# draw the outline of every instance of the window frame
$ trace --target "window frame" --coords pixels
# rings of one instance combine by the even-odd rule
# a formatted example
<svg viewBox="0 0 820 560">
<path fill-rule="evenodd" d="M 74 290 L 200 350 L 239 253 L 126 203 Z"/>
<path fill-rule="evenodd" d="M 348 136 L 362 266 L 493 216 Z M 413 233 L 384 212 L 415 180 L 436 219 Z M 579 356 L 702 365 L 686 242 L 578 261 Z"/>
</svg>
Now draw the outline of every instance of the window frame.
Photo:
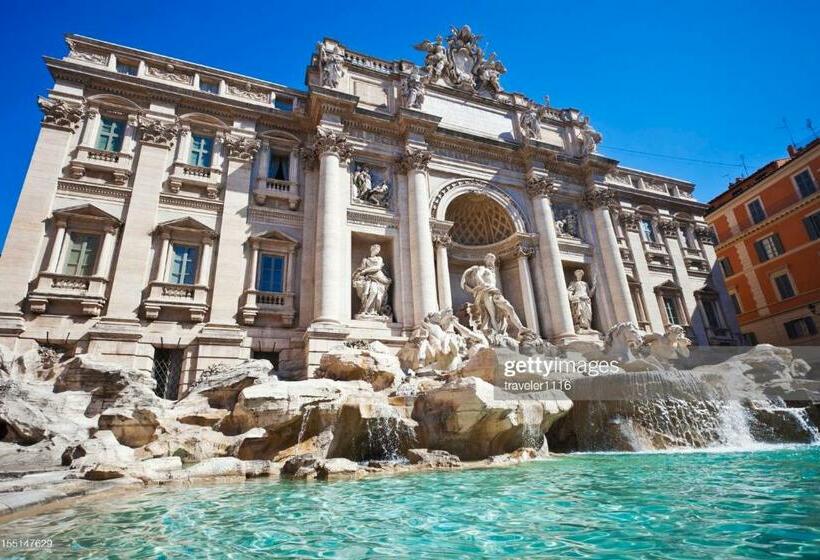
<svg viewBox="0 0 820 560">
<path fill-rule="evenodd" d="M 814 194 L 818 191 L 818 186 L 809 166 L 806 167 L 792 175 L 791 179 L 797 193 L 799 200 L 805 199 Z M 797 180 L 797 177 L 804 174 L 804 173 L 808 175 L 809 179 L 814 189 L 809 193 L 804 195 L 801 190 L 800 186 Z"/>
<path fill-rule="evenodd" d="M 183 286 L 193 286 L 197 284 L 198 273 L 202 258 L 201 251 L 201 244 L 197 244 L 189 241 L 171 239 L 170 242 L 169 252 L 165 278 L 166 283 Z M 194 251 L 193 266 L 193 270 L 185 269 L 184 276 L 180 276 L 180 282 L 174 281 L 174 271 L 177 255 L 176 251 L 177 247 L 184 247 Z M 182 281 L 190 272 L 191 278 L 191 282 L 186 282 Z"/>
<path fill-rule="evenodd" d="M 734 311 L 736 315 L 741 315 L 743 312 L 743 308 L 742 304 L 741 299 L 736 291 L 732 290 L 727 292 Z"/>
<path fill-rule="evenodd" d="M 94 149 L 108 152 L 121 153 L 127 125 L 127 120 L 117 118 L 101 114 L 96 136 L 94 143 Z M 103 130 L 107 120 L 113 124 L 120 125 L 121 129 L 119 135 L 114 135 L 114 147 L 111 146 L 112 142 L 110 133 L 105 147 L 100 147 L 100 141 L 104 134 Z"/>
<path fill-rule="evenodd" d="M 820 210 L 806 216 L 801 220 L 803 224 L 810 241 L 820 239 Z"/>
<path fill-rule="evenodd" d="M 658 240 L 658 232 L 656 231 L 654 223 L 655 221 L 652 217 L 644 215 L 639 217 L 639 229 L 643 242 L 657 245 L 661 243 Z M 648 225 L 648 231 L 650 234 L 649 239 L 645 234 L 644 225 Z"/>
<path fill-rule="evenodd" d="M 80 278 L 94 277 L 97 269 L 100 257 L 104 232 L 97 231 L 86 228 L 78 227 L 67 227 L 62 247 L 59 248 L 60 254 L 57 269 L 59 275 Z M 71 274 L 67 269 L 73 242 L 72 236 L 76 234 L 88 238 L 92 238 L 96 239 L 92 260 L 88 265 L 88 274 L 80 274 L 79 259 L 77 265 L 77 271 Z"/>
<path fill-rule="evenodd" d="M 115 71 L 120 74 L 135 77 L 139 75 L 139 63 L 126 59 L 121 59 L 117 58 L 115 65 Z M 122 68 L 132 68 L 133 72 L 120 70 Z"/>
<path fill-rule="evenodd" d="M 267 179 L 273 180 L 290 181 L 290 172 L 291 174 L 290 165 L 290 154 L 277 151 L 271 147 L 268 159 L 268 165 L 265 171 L 265 175 Z M 273 176 L 272 170 L 273 164 L 275 159 L 284 162 L 284 167 L 279 167 L 284 169 L 286 177 L 283 180 Z"/>
<path fill-rule="evenodd" d="M 805 316 L 787 321 L 783 324 L 784 329 L 789 340 L 794 340 L 817 335 L 817 327 L 812 316 Z M 805 334 L 794 333 L 797 335 L 793 336 L 791 331 L 790 333 L 790 327 L 800 324 L 805 328 Z"/>
<path fill-rule="evenodd" d="M 788 269 L 782 269 L 771 273 L 770 276 L 770 280 L 773 286 L 775 294 L 780 302 L 793 298 L 799 294 L 795 282 Z M 792 294 L 784 297 L 781 293 L 780 288 L 776 279 L 786 277 L 789 283 Z"/>
<path fill-rule="evenodd" d="M 198 86 L 198 90 L 201 92 L 206 93 L 213 95 L 219 95 L 220 84 L 219 80 L 205 79 L 200 78 Z M 208 85 L 204 88 L 203 85 Z M 214 89 L 209 89 L 211 87 Z"/>
<path fill-rule="evenodd" d="M 720 267 L 724 278 L 728 278 L 734 275 L 735 273 L 732 266 L 731 261 L 728 256 L 726 257 L 719 257 L 718 262 Z"/>
<path fill-rule="evenodd" d="M 785 254 L 786 251 L 783 245 L 779 235 L 776 231 L 769 234 L 754 241 L 753 245 L 757 256 L 760 263 L 767 262 Z M 774 244 L 775 250 L 775 254 L 769 256 L 765 250 L 766 248 L 764 242 L 770 239 L 775 240 Z"/>
<path fill-rule="evenodd" d="M 752 225 L 757 225 L 765 221 L 768 217 L 768 213 L 767 213 L 761 197 L 758 196 L 751 200 L 745 203 L 745 206 Z M 753 213 L 751 209 L 754 203 L 759 204 L 760 209 L 762 213 L 762 217 L 760 220 L 756 220 Z"/>
<path fill-rule="evenodd" d="M 254 284 L 255 288 L 258 292 L 276 294 L 282 294 L 286 293 L 286 279 L 288 260 L 288 255 L 284 253 L 272 251 L 265 251 L 260 249 L 258 257 L 257 277 Z M 276 259 L 281 262 L 280 281 L 280 290 L 267 290 L 262 287 L 262 280 L 264 271 L 263 262 L 266 258 Z M 272 276 L 272 280 L 275 279 L 275 265 L 271 272 Z"/>
<path fill-rule="evenodd" d="M 215 141 L 215 137 L 202 133 L 191 131 L 189 136 L 191 136 L 188 151 L 187 164 L 194 167 L 208 169 L 212 167 L 213 161 Z M 207 142 L 207 149 L 204 153 L 207 157 L 207 163 L 203 163 L 201 159 L 203 155 L 203 147 L 195 146 L 198 139 Z"/>
</svg>

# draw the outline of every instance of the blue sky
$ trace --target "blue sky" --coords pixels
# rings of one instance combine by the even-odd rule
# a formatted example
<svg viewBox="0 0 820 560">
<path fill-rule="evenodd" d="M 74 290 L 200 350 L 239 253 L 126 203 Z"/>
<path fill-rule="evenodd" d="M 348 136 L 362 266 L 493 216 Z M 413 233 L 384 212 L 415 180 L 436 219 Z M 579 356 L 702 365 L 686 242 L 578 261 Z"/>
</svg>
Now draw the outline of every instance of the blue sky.
<svg viewBox="0 0 820 560">
<path fill-rule="evenodd" d="M 783 155 L 790 138 L 784 118 L 798 144 L 813 137 L 805 122 L 811 118 L 820 131 L 820 2 L 756 1 L 699 2 L 438 2 L 412 1 L 383 3 L 279 1 L 249 3 L 200 0 L 88 3 L 36 3 L 4 2 L 5 31 L 0 35 L 6 81 L 0 90 L 1 156 L 0 238 L 4 240 L 38 131 L 40 114 L 35 96 L 46 93 L 52 82 L 42 62 L 41 55 L 64 56 L 64 33 L 72 32 L 303 88 L 305 67 L 316 42 L 324 36 L 337 38 L 350 48 L 385 58 L 423 60 L 411 45 L 439 34 L 446 35 L 450 25 L 470 24 L 509 69 L 501 82 L 508 91 L 519 91 L 538 100 L 549 94 L 553 106 L 581 108 L 605 137 L 600 151 L 628 165 L 696 182 L 696 196 L 705 202 L 724 188 L 728 181 L 742 174 L 741 155 L 750 171 L 769 160 Z"/>
</svg>

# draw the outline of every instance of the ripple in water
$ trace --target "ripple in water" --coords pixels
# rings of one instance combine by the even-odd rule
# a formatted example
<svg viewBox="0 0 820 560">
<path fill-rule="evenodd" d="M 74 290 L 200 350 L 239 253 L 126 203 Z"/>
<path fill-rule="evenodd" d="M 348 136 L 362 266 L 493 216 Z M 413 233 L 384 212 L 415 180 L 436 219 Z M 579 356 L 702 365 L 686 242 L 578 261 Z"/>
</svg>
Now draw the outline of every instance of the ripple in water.
<svg viewBox="0 0 820 560">
<path fill-rule="evenodd" d="M 184 488 L 154 488 L 146 492 L 87 503 L 0 526 L 0 537 L 50 537 L 56 547 L 38 557 L 251 558 L 255 557 L 334 558 L 566 557 L 583 558 L 819 558 L 820 550 L 820 447 L 796 447 L 751 453 L 617 454 L 569 455 L 512 468 L 419 474 L 330 483 L 293 483 L 266 481 Z"/>
</svg>

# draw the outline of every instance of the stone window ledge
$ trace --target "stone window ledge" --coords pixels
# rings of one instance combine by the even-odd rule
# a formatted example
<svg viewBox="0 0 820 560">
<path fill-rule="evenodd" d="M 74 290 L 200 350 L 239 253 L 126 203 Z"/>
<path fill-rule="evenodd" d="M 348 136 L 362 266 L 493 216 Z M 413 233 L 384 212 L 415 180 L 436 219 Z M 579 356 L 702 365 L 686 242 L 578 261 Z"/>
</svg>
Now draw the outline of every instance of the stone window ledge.
<svg viewBox="0 0 820 560">
<path fill-rule="evenodd" d="M 247 325 L 254 325 L 258 316 L 279 316 L 283 326 L 292 326 L 295 316 L 295 294 L 291 292 L 275 293 L 259 291 L 260 290 L 246 290 L 243 294 L 243 304 L 240 311 L 243 323 Z"/>
<path fill-rule="evenodd" d="M 297 210 L 301 202 L 301 198 L 297 182 L 288 181 L 261 177 L 257 179 L 257 185 L 253 192 L 254 196 L 254 201 L 259 205 L 265 205 L 268 199 L 281 200 L 285 201 L 291 210 Z"/>
<path fill-rule="evenodd" d="M 75 179 L 79 179 L 85 176 L 88 170 L 110 172 L 114 184 L 121 185 L 126 184 L 132 173 L 133 157 L 129 153 L 100 150 L 84 146 L 79 146 L 74 157 L 70 162 L 68 170 L 71 177 Z"/>
<path fill-rule="evenodd" d="M 105 292 L 108 282 L 106 278 L 95 276 L 74 276 L 50 272 L 41 272 L 37 277 L 35 286 L 28 296 L 29 307 L 32 313 L 39 314 L 46 312 L 50 304 L 57 302 L 75 304 L 79 304 L 79 315 L 99 316 L 106 302 Z"/>
<path fill-rule="evenodd" d="M 211 199 L 217 199 L 222 182 L 222 171 L 214 167 L 201 167 L 183 163 L 177 162 L 173 164 L 171 175 L 168 180 L 168 187 L 171 192 L 178 193 L 183 186 L 189 186 L 202 189 L 206 192 L 206 196 Z"/>
<path fill-rule="evenodd" d="M 162 311 L 176 309 L 187 313 L 191 322 L 203 322 L 208 309 L 207 299 L 210 287 L 203 285 L 178 284 L 158 281 L 152 281 L 149 285 L 149 295 L 143 303 L 143 310 L 146 318 L 150 320 L 157 319 Z"/>
</svg>

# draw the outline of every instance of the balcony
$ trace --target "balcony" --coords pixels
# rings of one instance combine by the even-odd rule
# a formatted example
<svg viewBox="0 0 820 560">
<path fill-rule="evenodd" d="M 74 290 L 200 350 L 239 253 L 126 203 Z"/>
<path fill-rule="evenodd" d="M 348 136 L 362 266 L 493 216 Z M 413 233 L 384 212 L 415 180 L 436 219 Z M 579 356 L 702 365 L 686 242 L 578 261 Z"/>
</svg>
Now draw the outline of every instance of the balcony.
<svg viewBox="0 0 820 560">
<path fill-rule="evenodd" d="M 45 313 L 50 305 L 56 303 L 65 303 L 79 307 L 81 315 L 92 316 L 99 316 L 106 302 L 105 294 L 107 283 L 107 279 L 97 276 L 74 276 L 49 272 L 43 272 L 38 275 L 35 288 L 28 295 L 29 307 L 32 313 L 38 314 Z"/>
<path fill-rule="evenodd" d="M 120 152 L 101 150 L 79 145 L 75 156 L 69 164 L 69 173 L 72 178 L 79 179 L 85 176 L 88 170 L 112 173 L 113 183 L 119 185 L 126 184 L 132 172 L 133 159 L 131 154 Z"/>
<path fill-rule="evenodd" d="M 143 310 L 146 318 L 150 320 L 157 319 L 162 311 L 176 311 L 180 313 L 191 322 L 203 322 L 208 309 L 207 300 L 209 289 L 206 285 L 198 285 L 179 284 L 157 281 L 152 281 L 149 286 L 149 296 L 143 303 Z"/>
<path fill-rule="evenodd" d="M 252 290 L 246 290 L 244 294 L 244 303 L 241 308 L 241 315 L 243 323 L 247 325 L 253 325 L 259 316 L 278 316 L 284 326 L 292 326 L 295 316 L 295 294 L 291 292 L 276 293 L 268 292 L 264 292 L 254 289 Z"/>
<path fill-rule="evenodd" d="M 175 162 L 172 169 L 172 172 L 168 180 L 168 187 L 171 192 L 178 193 L 183 186 L 188 186 L 205 190 L 207 198 L 214 199 L 218 197 L 222 181 L 222 173 L 220 169 L 211 167 L 204 167 L 196 166 L 179 162 Z"/>
<path fill-rule="evenodd" d="M 298 185 L 296 182 L 267 178 L 259 178 L 253 193 L 256 204 L 261 205 L 265 205 L 268 199 L 281 200 L 287 203 L 290 210 L 297 210 L 301 202 L 301 197 L 299 196 Z"/>
</svg>

